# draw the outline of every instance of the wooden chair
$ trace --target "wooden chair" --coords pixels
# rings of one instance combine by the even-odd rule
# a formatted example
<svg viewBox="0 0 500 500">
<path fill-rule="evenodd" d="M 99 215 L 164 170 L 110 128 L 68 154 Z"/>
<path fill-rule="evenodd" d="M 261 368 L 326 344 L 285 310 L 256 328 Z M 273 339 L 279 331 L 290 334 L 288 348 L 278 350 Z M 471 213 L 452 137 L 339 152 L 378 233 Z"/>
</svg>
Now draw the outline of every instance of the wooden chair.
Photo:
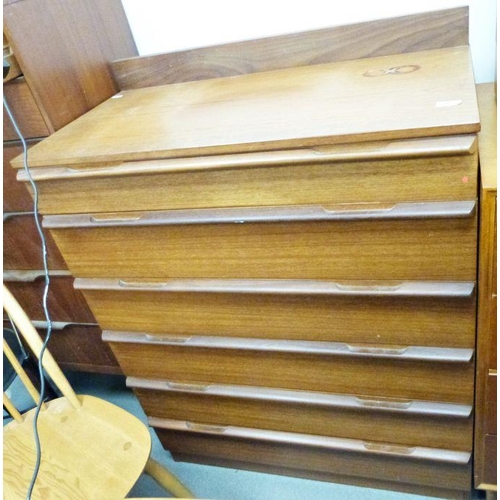
<svg viewBox="0 0 500 500">
<path fill-rule="evenodd" d="M 64 396 L 43 404 L 38 420 L 38 424 L 42 453 L 41 465 L 32 496 L 33 500 L 43 498 L 104 500 L 123 499 L 143 472 L 151 476 L 161 485 L 177 497 L 193 498 L 192 494 L 174 475 L 150 458 L 151 436 L 146 425 L 128 412 L 104 400 L 89 395 L 76 395 L 69 383 L 50 353 L 47 349 L 43 357 L 43 367 Z M 14 419 L 4 427 L 3 441 L 4 453 L 3 485 L 4 489 L 4 499 L 25 499 L 36 461 L 36 452 L 33 431 L 34 409 L 21 415 L 4 392 L 3 399 L 4 406 Z M 4 308 L 11 317 L 34 354 L 38 357 L 42 346 L 42 341 L 26 314 L 4 285 Z M 4 340 L 4 351 L 33 400 L 37 403 L 40 396 Z"/>
</svg>

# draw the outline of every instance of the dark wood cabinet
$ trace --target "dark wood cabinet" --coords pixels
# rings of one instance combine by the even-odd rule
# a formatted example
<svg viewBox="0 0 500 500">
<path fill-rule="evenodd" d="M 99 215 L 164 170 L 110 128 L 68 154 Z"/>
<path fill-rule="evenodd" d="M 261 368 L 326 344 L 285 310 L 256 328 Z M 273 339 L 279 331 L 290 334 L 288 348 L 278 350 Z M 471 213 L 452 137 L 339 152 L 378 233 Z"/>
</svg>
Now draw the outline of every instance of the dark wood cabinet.
<svg viewBox="0 0 500 500">
<path fill-rule="evenodd" d="M 15 2 L 4 0 L 4 44 L 8 45 L 9 61 L 14 61 L 20 76 L 4 79 L 4 95 L 29 148 L 88 111 L 118 91 L 110 69 L 109 61 L 138 54 L 121 2 L 116 0 L 26 0 Z M 22 144 L 4 108 L 3 132 L 4 136 L 4 165 L 3 169 L 4 189 L 4 280 L 33 319 L 38 322 L 44 320 L 39 303 L 43 282 L 41 242 L 33 219 L 33 201 L 26 184 L 16 181 L 16 172 L 10 165 L 10 160 L 23 153 Z M 100 330 L 82 295 L 72 289 L 72 276 L 47 229 L 49 268 L 52 278 L 49 306 L 53 321 L 68 322 L 72 325 L 54 333 L 50 346 L 52 352 L 63 367 L 82 370 L 117 373 L 119 368 L 109 348 L 100 339 Z"/>
</svg>

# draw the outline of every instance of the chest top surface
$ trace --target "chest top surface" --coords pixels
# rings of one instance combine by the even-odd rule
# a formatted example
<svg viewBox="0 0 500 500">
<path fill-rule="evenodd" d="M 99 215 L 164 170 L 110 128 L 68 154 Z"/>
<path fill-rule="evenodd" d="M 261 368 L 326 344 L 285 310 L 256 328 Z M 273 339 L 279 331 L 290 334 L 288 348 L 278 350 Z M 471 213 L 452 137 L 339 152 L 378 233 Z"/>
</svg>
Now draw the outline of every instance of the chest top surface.
<svg viewBox="0 0 500 500">
<path fill-rule="evenodd" d="M 479 117 L 469 48 L 465 46 L 311 66 L 126 91 L 114 96 L 30 150 L 30 165 L 34 167 L 65 165 L 103 164 L 124 161 L 285 149 L 317 145 L 400 139 L 404 138 L 473 133 L 479 131 Z M 15 160 L 12 165 L 20 167 L 20 160 Z"/>
</svg>

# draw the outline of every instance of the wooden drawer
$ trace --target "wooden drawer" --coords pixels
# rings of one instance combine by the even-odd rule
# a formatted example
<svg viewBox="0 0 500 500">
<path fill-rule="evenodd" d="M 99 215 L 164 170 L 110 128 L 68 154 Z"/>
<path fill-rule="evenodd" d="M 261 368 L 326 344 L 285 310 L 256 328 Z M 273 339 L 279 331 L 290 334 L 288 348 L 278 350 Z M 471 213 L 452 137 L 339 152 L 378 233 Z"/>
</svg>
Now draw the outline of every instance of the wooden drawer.
<svg viewBox="0 0 500 500">
<path fill-rule="evenodd" d="M 24 138 L 30 138 L 43 137 L 48 136 L 50 132 L 43 118 L 26 81 L 22 77 L 3 85 L 3 89 L 5 97 Z M 3 137 L 4 141 L 13 140 L 18 140 L 19 138 L 4 108 L 3 123 Z"/>
<path fill-rule="evenodd" d="M 129 377 L 126 382 L 134 391 L 147 415 L 151 417 L 198 422 L 220 426 L 237 426 L 311 434 L 320 433 L 326 436 L 357 439 L 366 441 L 389 442 L 410 446 L 423 446 L 468 451 L 472 450 L 472 406 L 392 399 L 380 399 L 299 391 L 292 391 L 254 387 L 219 385 L 199 385 L 141 379 Z"/>
<path fill-rule="evenodd" d="M 3 208 L 4 212 L 20 212 L 33 211 L 33 200 L 25 184 L 16 180 L 16 171 L 10 165 L 10 161 L 16 156 L 22 154 L 22 147 L 21 142 L 17 141 L 12 143 L 4 143 L 3 148 Z M 29 141 L 28 146 L 34 145 L 38 141 Z"/>
<path fill-rule="evenodd" d="M 458 490 L 469 491 L 471 478 L 470 453 L 423 448 L 409 448 L 396 445 L 291 433 L 234 427 L 223 429 L 217 427 L 169 420 L 149 418 L 149 424 L 154 428 L 164 447 L 173 453 L 174 457 L 178 454 L 184 459 L 216 464 L 221 460 L 235 467 L 244 468 L 253 463 L 269 466 L 276 466 L 293 471 L 294 475 L 302 475 L 302 471 L 312 471 L 325 474 L 325 478 L 338 476 L 349 477 L 356 483 L 359 478 L 369 478 L 404 485 L 413 484 Z"/>
<path fill-rule="evenodd" d="M 107 330 L 144 331 L 161 334 L 227 336 L 298 340 L 360 342 L 379 344 L 414 344 L 424 346 L 473 348 L 475 344 L 475 304 L 474 283 L 466 282 L 343 282 L 276 280 L 175 280 L 164 281 L 85 279 L 75 279 L 75 288 L 82 290 L 102 328 Z"/>
<path fill-rule="evenodd" d="M 73 288 L 73 278 L 68 271 L 49 271 L 50 281 L 49 292 L 47 298 L 48 309 L 53 321 L 62 322 L 97 323 L 82 294 Z M 11 292 L 21 305 L 29 317 L 33 320 L 45 321 L 45 316 L 42 306 L 43 296 L 45 285 L 44 271 L 5 271 L 3 278 Z"/>
<path fill-rule="evenodd" d="M 330 146 L 293 150 L 134 162 L 125 162 L 99 168 L 73 168 L 65 167 L 33 169 L 32 173 L 40 192 L 40 211 L 45 214 L 80 213 L 91 209 L 95 212 L 261 206 L 373 202 L 441 201 L 474 199 L 477 195 L 477 149 L 475 136 L 471 135 Z M 20 179 L 27 182 L 27 176 L 20 171 Z"/>
<path fill-rule="evenodd" d="M 3 263 L 4 269 L 11 270 L 36 270 L 43 269 L 42 247 L 40 238 L 36 228 L 33 213 L 4 213 L 4 257 Z M 49 269 L 63 270 L 68 268 L 48 230 L 44 230 L 47 246 L 48 263 Z"/>
<path fill-rule="evenodd" d="M 110 348 L 101 338 L 101 329 L 95 324 L 89 324 L 65 322 L 54 322 L 52 333 L 48 346 L 50 351 L 62 369 L 100 373 L 123 374 Z M 46 336 L 47 326 L 46 321 L 32 321 L 44 340 Z M 11 321 L 4 320 L 4 328 L 11 328 Z"/>
<path fill-rule="evenodd" d="M 348 206 L 326 207 L 310 206 L 282 208 L 272 207 L 256 209 L 231 209 L 111 214 L 44 217 L 44 226 L 50 228 L 75 277 L 101 277 L 214 278 L 373 280 L 385 279 L 404 280 L 475 280 L 477 227 L 474 202 L 449 202 L 451 203 L 398 204 L 394 206 Z"/>
<path fill-rule="evenodd" d="M 122 372 L 113 353 L 109 347 L 101 338 L 101 330 L 98 325 L 90 324 L 66 323 L 53 323 L 53 331 L 49 343 L 49 349 L 56 360 L 63 369 L 100 373 L 121 374 Z M 34 322 L 42 337 L 45 338 L 46 330 L 46 322 Z"/>
<path fill-rule="evenodd" d="M 125 374 L 141 378 L 174 380 L 189 383 L 243 385 L 313 391 L 451 402 L 472 405 L 474 376 L 472 359 L 472 350 L 391 346 L 351 345 L 339 343 L 286 341 L 255 339 L 241 339 L 214 337 L 197 337 L 163 336 L 123 332 L 103 331 L 103 340 L 109 342 Z"/>
</svg>

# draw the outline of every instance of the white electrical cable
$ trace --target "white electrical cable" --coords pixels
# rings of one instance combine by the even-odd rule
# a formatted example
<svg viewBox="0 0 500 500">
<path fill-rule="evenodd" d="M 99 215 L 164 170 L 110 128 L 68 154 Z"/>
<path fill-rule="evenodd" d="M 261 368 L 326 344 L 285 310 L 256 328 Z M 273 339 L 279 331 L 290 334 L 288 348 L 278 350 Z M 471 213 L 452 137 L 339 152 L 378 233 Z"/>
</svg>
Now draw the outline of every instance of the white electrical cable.
<svg viewBox="0 0 500 500">
<path fill-rule="evenodd" d="M 41 447 L 38 430 L 38 416 L 40 412 L 45 393 L 45 378 L 43 370 L 42 359 L 52 332 L 52 323 L 47 305 L 47 300 L 50 281 L 47 257 L 47 246 L 45 237 L 40 223 L 38 209 L 38 189 L 31 175 L 28 164 L 28 150 L 26 142 L 12 113 L 4 96 L 3 97 L 3 104 L 15 130 L 21 141 L 23 148 L 23 165 L 34 193 L 34 208 L 33 213 L 37 230 L 41 239 L 45 280 L 45 286 L 43 296 L 43 308 L 48 327 L 46 337 L 43 343 L 38 362 L 38 366 L 40 381 L 40 397 L 37 405 L 33 423 L 33 429 L 36 446 L 36 462 L 31 481 L 28 490 L 26 500 L 30 500 L 39 470 L 41 459 Z"/>
</svg>

